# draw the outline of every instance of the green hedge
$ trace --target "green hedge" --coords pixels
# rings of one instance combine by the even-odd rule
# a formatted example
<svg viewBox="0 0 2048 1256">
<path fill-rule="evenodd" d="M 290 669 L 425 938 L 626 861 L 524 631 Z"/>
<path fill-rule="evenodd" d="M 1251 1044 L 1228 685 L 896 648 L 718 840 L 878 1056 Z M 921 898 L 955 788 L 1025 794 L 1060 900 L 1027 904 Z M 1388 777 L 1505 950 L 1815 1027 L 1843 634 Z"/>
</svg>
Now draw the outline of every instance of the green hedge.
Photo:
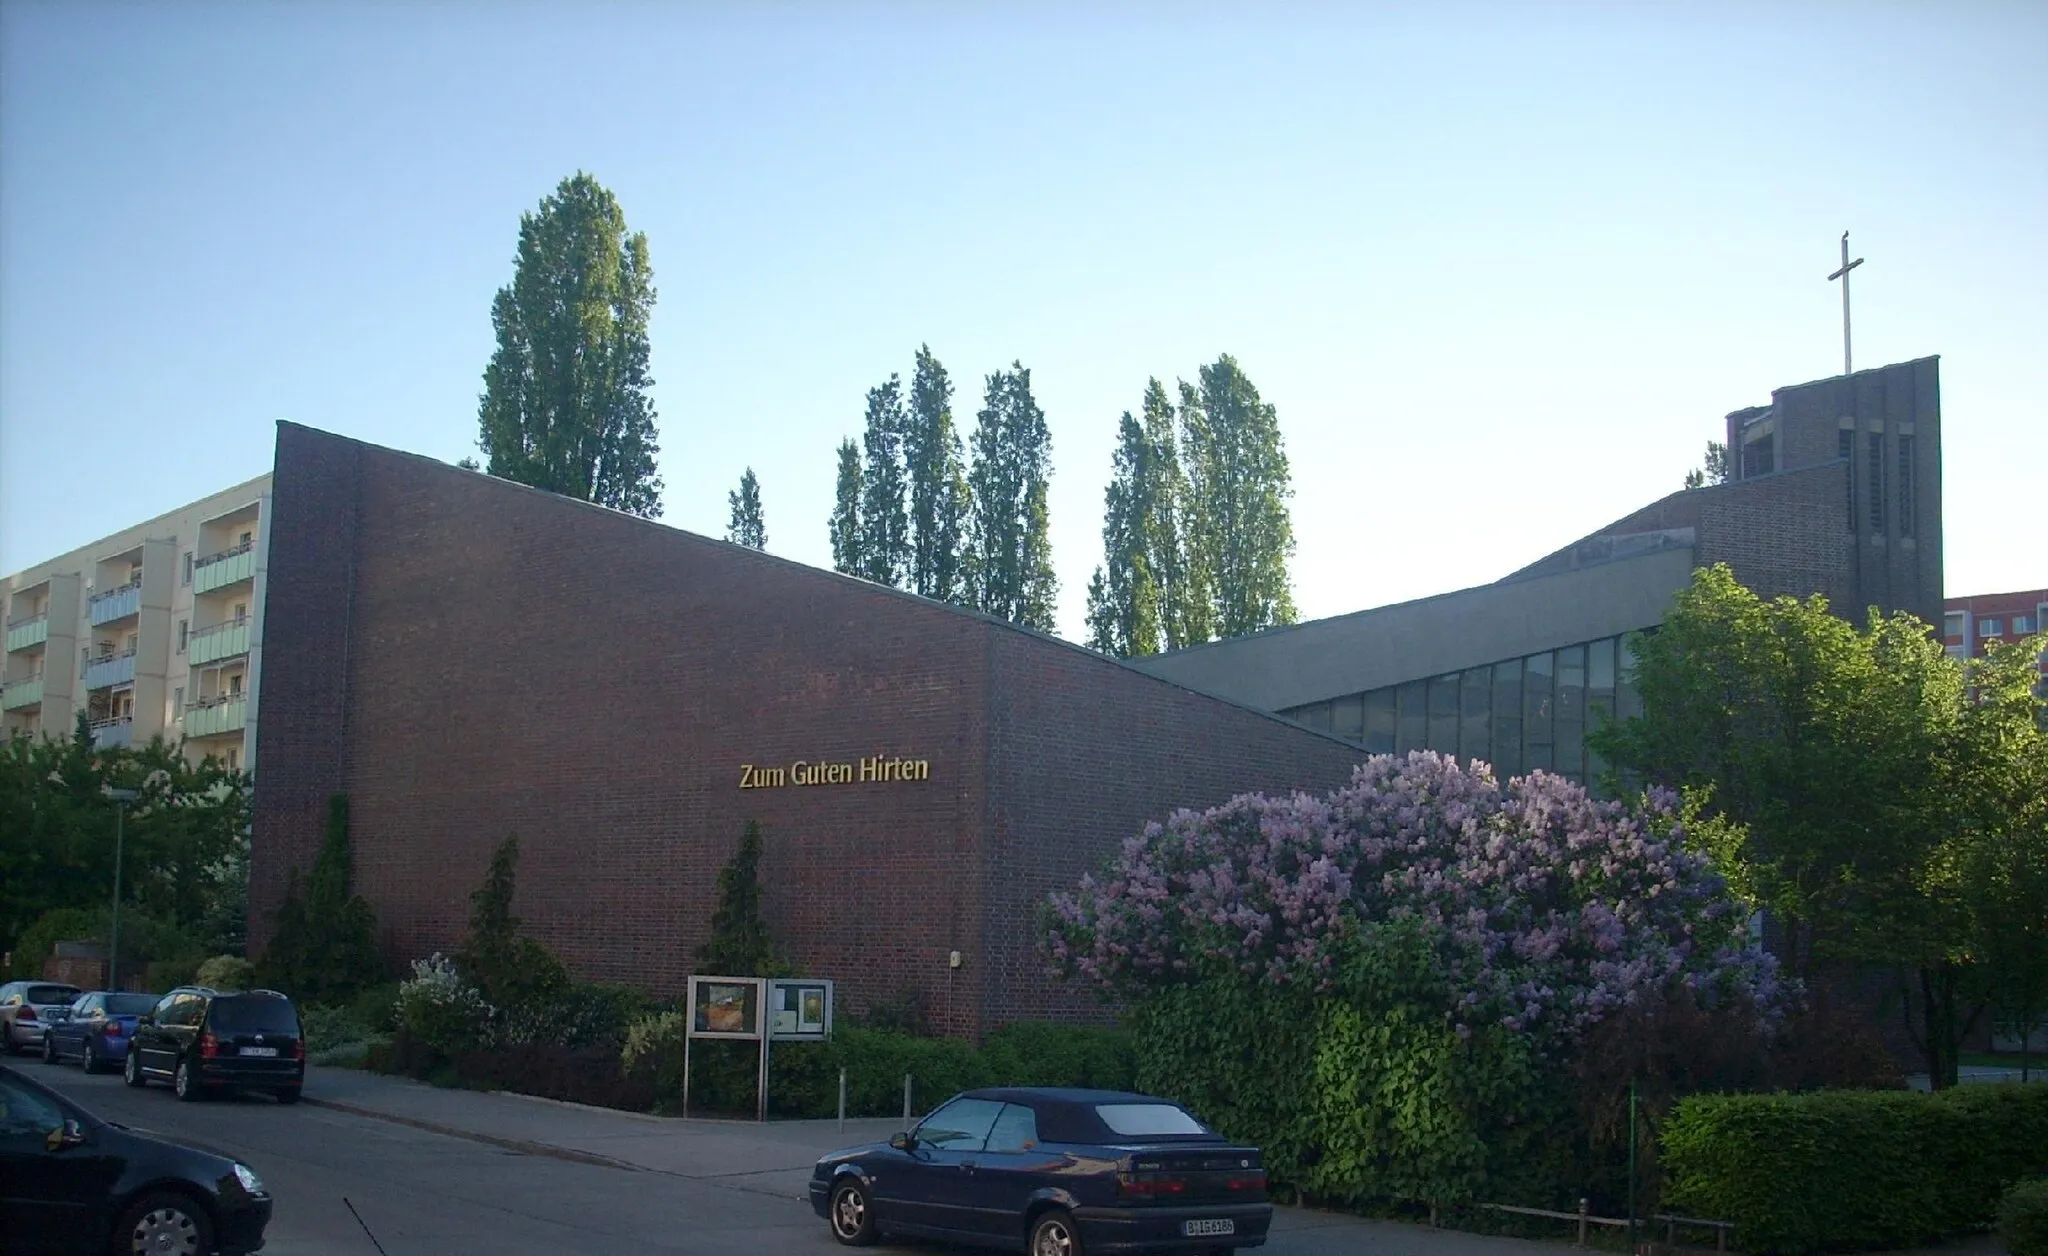
<svg viewBox="0 0 2048 1256">
<path fill-rule="evenodd" d="M 2048 1178 L 2038 1178 L 2019 1183 L 2010 1189 L 2004 1199 L 1999 1218 L 1999 1233 L 2012 1256 L 2048 1256 Z"/>
<path fill-rule="evenodd" d="M 1915 1247 L 1982 1228 L 1993 1221 L 2001 1196 L 2013 1181 L 2048 1167 L 2048 1085 L 1970 1086 L 1938 1093 L 1827 1091 L 1804 1094 L 1697 1096 L 1681 1101 L 1662 1131 L 1667 1204 L 1682 1212 L 1735 1222 L 1738 1248 L 1758 1254 Z"/>
</svg>

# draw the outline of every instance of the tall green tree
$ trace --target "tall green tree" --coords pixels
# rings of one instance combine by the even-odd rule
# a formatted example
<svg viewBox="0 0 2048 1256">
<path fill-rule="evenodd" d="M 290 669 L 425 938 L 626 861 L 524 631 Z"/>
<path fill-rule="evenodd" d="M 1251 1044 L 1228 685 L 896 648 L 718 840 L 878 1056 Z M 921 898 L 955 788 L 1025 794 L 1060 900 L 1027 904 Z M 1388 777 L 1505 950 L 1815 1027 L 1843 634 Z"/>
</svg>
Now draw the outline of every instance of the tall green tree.
<svg viewBox="0 0 2048 1256">
<path fill-rule="evenodd" d="M 1972 1026 L 1979 963 L 1970 950 L 1977 920 L 1963 872 L 1986 832 L 2010 829 L 2015 785 L 2023 795 L 2038 707 L 2023 685 L 2009 703 L 1983 702 L 1984 687 L 1948 656 L 1927 625 L 1908 615 L 1871 616 L 1863 629 L 1831 614 L 1825 599 L 1758 598 L 1723 565 L 1699 570 L 1659 630 L 1634 648 L 1644 715 L 1595 732 L 1590 743 L 1613 763 L 1652 783 L 1687 790 L 1708 821 L 1698 832 L 1738 888 L 1777 921 L 1781 953 L 1794 973 L 1807 977 L 1823 959 L 1865 965 L 1898 975 L 1909 1024 L 1936 1087 L 1954 1084 L 1959 1046 Z"/>
<path fill-rule="evenodd" d="M 1203 505 L 1198 497 L 1191 469 L 1197 450 L 1210 451 L 1215 445 L 1198 388 L 1184 380 L 1177 380 L 1178 415 L 1169 410 L 1168 432 L 1173 431 L 1173 420 L 1177 418 L 1179 438 L 1175 475 L 1177 510 L 1177 572 L 1168 582 L 1165 601 L 1168 639 L 1173 649 L 1204 643 L 1216 638 L 1216 582 L 1213 550 L 1199 523 Z M 1147 431 L 1152 430 L 1154 410 L 1147 404 Z M 1164 404 L 1163 388 L 1159 403 Z"/>
<path fill-rule="evenodd" d="M 910 573 L 911 542 L 906 501 L 906 478 L 902 447 L 906 421 L 899 376 L 892 374 L 886 382 L 868 392 L 863 441 L 863 474 L 859 523 L 864 577 L 876 583 L 900 588 Z"/>
<path fill-rule="evenodd" d="M 925 344 L 918 350 L 911 386 L 903 449 L 910 494 L 909 520 L 911 543 L 909 587 L 919 594 L 939 601 L 963 601 L 966 586 L 962 549 L 971 501 L 960 439 L 954 425 L 951 407 L 953 386 L 945 369 Z"/>
<path fill-rule="evenodd" d="M 1029 370 L 1016 361 L 1010 369 L 988 375 L 985 398 L 972 439 L 973 464 L 970 476 L 972 507 L 969 522 L 972 605 L 987 613 L 1046 632 L 1053 631 L 1057 580 L 1051 565 L 1047 495 L 1050 466 L 1050 437 L 1043 412 L 1032 395 Z"/>
<path fill-rule="evenodd" d="M 697 952 L 700 973 L 721 976 L 783 976 L 789 971 L 777 956 L 764 911 L 759 869 L 763 846 L 759 823 L 751 820 L 746 823 L 738 849 L 719 874 L 710 936 Z"/>
<path fill-rule="evenodd" d="M 1090 647 L 1116 657 L 1127 658 L 1157 653 L 1161 645 L 1164 614 L 1160 584 L 1153 571 L 1154 504 L 1159 482 L 1144 429 L 1128 410 L 1121 415 L 1111 481 L 1105 493 L 1104 560 L 1092 576 L 1086 602 Z"/>
<path fill-rule="evenodd" d="M 522 934 L 520 918 L 513 914 L 520 849 L 517 835 L 508 837 L 494 852 L 482 884 L 473 893 L 469 932 L 454 958 L 458 972 L 478 988 L 489 1002 L 500 1008 L 530 1006 L 563 992 L 570 982 L 565 968 L 540 942 Z"/>
<path fill-rule="evenodd" d="M 863 481 L 860 450 L 850 438 L 839 445 L 834 507 L 828 521 L 835 571 L 849 575 L 863 575 L 866 569 L 861 522 L 861 500 Z"/>
<path fill-rule="evenodd" d="M 486 370 L 479 410 L 479 445 L 490 474 L 645 517 L 659 517 L 661 482 L 656 474 L 657 434 L 649 368 L 649 319 L 656 298 L 645 234 L 628 232 L 623 212 L 612 193 L 580 171 L 521 219 L 513 282 L 498 292 L 491 310 L 497 345 Z"/>
<path fill-rule="evenodd" d="M 1725 483 L 1728 477 L 1728 459 L 1726 446 L 1720 442 L 1708 441 L 1702 467 L 1688 472 L 1685 477 L 1684 485 L 1687 490 Z"/>
<path fill-rule="evenodd" d="M 749 466 L 743 473 L 738 489 L 729 493 L 730 515 L 726 538 L 730 542 L 759 550 L 765 550 L 765 523 L 758 479 Z"/>
<path fill-rule="evenodd" d="M 262 980 L 310 1003 L 345 1005 L 364 989 L 383 980 L 386 968 L 377 940 L 374 914 L 367 901 L 353 892 L 348 795 L 338 793 L 330 797 L 325 834 L 310 877 L 301 885 L 296 867 L 289 871 L 286 896 L 259 970 Z"/>
<path fill-rule="evenodd" d="M 1188 543 L 1213 585 L 1214 633 L 1223 639 L 1295 622 L 1288 565 L 1295 548 L 1288 502 L 1292 494 L 1291 475 L 1274 406 L 1265 402 L 1233 357 L 1225 355 L 1200 370 L 1200 407 L 1192 416 L 1184 404 L 1182 448 L 1190 489 L 1186 523 Z"/>
</svg>

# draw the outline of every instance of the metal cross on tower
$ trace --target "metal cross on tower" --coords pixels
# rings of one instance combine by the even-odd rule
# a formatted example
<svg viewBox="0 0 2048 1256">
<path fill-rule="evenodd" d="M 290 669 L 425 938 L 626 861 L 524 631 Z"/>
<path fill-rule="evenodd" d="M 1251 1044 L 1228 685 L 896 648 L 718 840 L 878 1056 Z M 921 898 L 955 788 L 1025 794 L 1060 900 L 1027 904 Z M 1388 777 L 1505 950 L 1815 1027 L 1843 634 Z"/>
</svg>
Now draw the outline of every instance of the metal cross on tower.
<svg viewBox="0 0 2048 1256">
<path fill-rule="evenodd" d="M 1844 356 L 1844 376 L 1852 374 L 1849 271 L 1864 263 L 1862 257 L 1850 262 L 1847 242 L 1849 233 L 1845 230 L 1841 238 L 1841 267 L 1827 277 L 1831 281 L 1839 279 L 1842 285 Z"/>
</svg>

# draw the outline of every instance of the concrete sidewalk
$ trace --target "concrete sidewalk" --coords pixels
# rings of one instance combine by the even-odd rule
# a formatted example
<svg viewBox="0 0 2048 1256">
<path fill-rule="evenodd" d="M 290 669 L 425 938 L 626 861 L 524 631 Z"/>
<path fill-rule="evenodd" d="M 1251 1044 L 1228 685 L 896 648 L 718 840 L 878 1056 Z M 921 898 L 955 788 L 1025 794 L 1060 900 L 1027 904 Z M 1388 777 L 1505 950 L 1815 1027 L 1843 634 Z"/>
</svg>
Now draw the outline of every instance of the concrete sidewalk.
<svg viewBox="0 0 2048 1256">
<path fill-rule="evenodd" d="M 885 1139 L 903 1125 L 898 1118 L 848 1120 L 842 1133 L 836 1120 L 757 1122 L 668 1118 L 589 1107 L 507 1093 L 448 1089 L 356 1070 L 317 1067 L 310 1070 L 303 1094 L 305 1102 L 526 1153 L 705 1182 L 808 1207 L 806 1183 L 817 1157 L 837 1147 Z M 1278 1256 L 1555 1256 L 1558 1244 L 1495 1237 L 1281 1206 L 1267 1250 Z M 1559 1245 L 1569 1240 L 1570 1228 L 1559 1226 Z"/>
</svg>

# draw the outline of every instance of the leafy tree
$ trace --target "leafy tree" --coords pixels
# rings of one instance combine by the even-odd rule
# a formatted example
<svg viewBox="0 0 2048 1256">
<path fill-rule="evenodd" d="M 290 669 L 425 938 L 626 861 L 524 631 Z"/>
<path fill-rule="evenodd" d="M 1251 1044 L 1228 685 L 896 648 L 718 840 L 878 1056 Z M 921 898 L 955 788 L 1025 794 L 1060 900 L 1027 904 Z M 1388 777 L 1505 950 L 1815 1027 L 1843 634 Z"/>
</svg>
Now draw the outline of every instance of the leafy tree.
<svg viewBox="0 0 2048 1256">
<path fill-rule="evenodd" d="M 910 497 L 909 525 L 911 538 L 910 587 L 921 595 L 941 601 L 962 601 L 966 593 L 962 548 L 971 501 L 960 440 L 953 423 L 951 404 L 953 387 L 946 371 L 925 345 L 916 354 L 903 446 Z"/>
<path fill-rule="evenodd" d="M 765 524 L 758 480 L 750 466 L 744 471 L 738 490 L 729 493 L 730 517 L 726 538 L 729 542 L 765 551 Z"/>
<path fill-rule="evenodd" d="M 498 292 L 491 310 L 497 345 L 486 371 L 479 409 L 479 446 L 490 474 L 649 518 L 659 517 L 661 482 L 655 473 L 656 415 L 650 392 L 648 327 L 655 296 L 646 237 L 628 232 L 623 212 L 612 193 L 580 171 L 521 219 L 513 282 Z"/>
<path fill-rule="evenodd" d="M 1198 389 L 1183 380 L 1177 382 L 1178 399 L 1179 447 L 1173 470 L 1177 509 L 1177 573 L 1166 583 L 1166 631 L 1172 648 L 1204 643 L 1216 637 L 1216 592 L 1214 559 L 1202 537 L 1198 519 L 1202 509 L 1190 472 L 1196 449 L 1208 450 L 1214 443 Z M 1147 431 L 1154 431 L 1154 407 L 1148 394 Z M 1169 440 L 1174 429 L 1170 410 L 1164 426 Z M 1156 403 L 1164 408 L 1163 388 Z"/>
<path fill-rule="evenodd" d="M 1153 538 L 1158 526 L 1153 513 L 1160 485 L 1144 430 L 1128 410 L 1121 416 L 1112 480 L 1105 493 L 1104 564 L 1095 570 L 1088 592 L 1087 612 L 1092 648 L 1117 657 L 1129 658 L 1157 653 L 1161 646 L 1163 612 L 1161 590 L 1153 569 Z"/>
<path fill-rule="evenodd" d="M 969 534 L 972 605 L 985 612 L 1041 631 L 1052 632 L 1058 581 L 1051 567 L 1047 492 L 1050 469 L 1050 438 L 1044 415 L 1032 396 L 1029 371 L 1016 361 L 1011 369 L 988 375 L 985 400 L 972 438 L 973 466 L 970 475 L 972 505 Z"/>
<path fill-rule="evenodd" d="M 1684 487 L 1689 490 L 1724 483 L 1728 477 L 1727 447 L 1720 442 L 1708 441 L 1703 466 L 1686 473 Z"/>
<path fill-rule="evenodd" d="M 455 955 L 456 969 L 497 1009 L 527 1007 L 561 994 L 570 983 L 564 966 L 538 941 L 522 935 L 520 919 L 512 913 L 520 846 L 516 835 L 507 838 L 494 852 L 483 883 L 472 895 L 469 933 Z"/>
<path fill-rule="evenodd" d="M 700 973 L 721 976 L 783 976 L 791 970 L 778 959 L 763 910 L 763 896 L 758 874 L 763 842 L 757 821 L 747 822 L 738 849 L 718 875 L 717 903 L 711 920 L 711 936 L 697 951 Z"/>
<path fill-rule="evenodd" d="M 863 477 L 859 449 L 851 439 L 843 440 L 838 450 L 838 467 L 834 508 L 829 520 L 834 570 L 843 574 L 863 575 L 865 568 L 860 512 Z"/>
<path fill-rule="evenodd" d="M 1200 370 L 1200 407 L 1183 404 L 1182 452 L 1190 489 L 1184 520 L 1188 546 L 1204 576 L 1213 582 L 1214 632 L 1220 639 L 1240 636 L 1296 620 L 1287 567 L 1295 546 L 1287 501 L 1291 494 L 1291 477 L 1274 406 L 1263 401 L 1234 358 L 1226 355 Z"/>
<path fill-rule="evenodd" d="M 864 438 L 863 476 L 859 520 L 864 577 L 878 584 L 900 587 L 909 574 L 912 554 L 906 500 L 906 482 L 901 440 L 907 424 L 899 377 L 892 374 L 884 384 L 868 391 Z"/>
<path fill-rule="evenodd" d="M 1835 616 L 1822 598 L 1763 600 L 1739 584 L 1725 565 L 1699 570 L 1658 631 L 1641 639 L 1635 650 L 1644 715 L 1594 733 L 1590 743 L 1613 763 L 1653 783 L 1684 789 L 1712 823 L 1696 830 L 1740 889 L 1778 921 L 1789 966 L 1804 977 L 1820 959 L 1865 964 L 1900 974 L 1910 1024 L 1936 1087 L 1954 1083 L 1959 1043 L 1972 1026 L 1973 912 L 1966 869 L 1986 878 L 1983 840 L 2017 824 L 2038 722 L 2024 683 L 1984 676 L 1992 689 L 2013 686 L 2008 700 L 1973 700 L 1971 680 L 1922 623 L 1909 615 L 1871 616 L 1862 630 Z"/>
</svg>

